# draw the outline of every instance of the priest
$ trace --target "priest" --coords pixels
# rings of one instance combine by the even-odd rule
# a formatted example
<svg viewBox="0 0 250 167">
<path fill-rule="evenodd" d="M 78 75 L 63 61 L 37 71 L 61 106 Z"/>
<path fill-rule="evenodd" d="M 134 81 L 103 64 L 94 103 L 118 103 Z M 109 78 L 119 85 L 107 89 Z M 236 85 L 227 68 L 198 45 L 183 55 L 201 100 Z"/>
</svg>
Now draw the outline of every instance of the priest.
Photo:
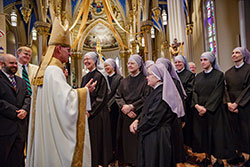
<svg viewBox="0 0 250 167">
<path fill-rule="evenodd" d="M 30 167 L 57 166 L 62 166 L 66 167 L 75 166 L 82 166 L 87 167 L 91 166 L 91 155 L 87 117 L 86 110 L 91 110 L 89 95 L 88 91 L 92 91 L 96 83 L 88 84 L 88 88 L 72 89 L 70 85 L 67 84 L 64 72 L 63 63 L 67 62 L 70 55 L 70 38 L 68 29 L 60 24 L 60 20 L 55 18 L 53 25 L 48 48 L 44 58 L 32 83 L 36 85 L 32 102 L 30 117 L 27 156 L 26 165 Z"/>
</svg>

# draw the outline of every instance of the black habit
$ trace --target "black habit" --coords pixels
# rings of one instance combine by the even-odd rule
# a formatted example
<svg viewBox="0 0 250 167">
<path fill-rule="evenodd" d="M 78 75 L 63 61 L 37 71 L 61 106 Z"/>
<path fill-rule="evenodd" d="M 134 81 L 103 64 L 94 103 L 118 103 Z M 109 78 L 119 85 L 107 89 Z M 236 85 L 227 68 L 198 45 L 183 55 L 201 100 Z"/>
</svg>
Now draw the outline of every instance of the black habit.
<svg viewBox="0 0 250 167">
<path fill-rule="evenodd" d="M 171 108 L 169 106 L 162 98 L 163 84 L 154 89 L 148 97 L 145 102 L 141 113 L 139 118 L 138 129 L 137 127 L 138 135 L 138 154 L 137 167 L 176 167 L 175 160 L 173 153 L 175 151 L 173 150 L 172 127 L 177 118 L 176 114 L 172 112 Z"/>
<path fill-rule="evenodd" d="M 185 158 L 184 141 L 182 126 L 182 118 L 177 118 L 174 122 L 172 126 L 173 129 L 172 134 L 173 144 L 173 148 L 175 155 L 175 162 L 178 163 L 184 163 L 186 159 Z M 184 104 L 185 96 L 183 90 L 182 90 L 180 81 L 174 78 L 172 78 L 180 96 Z"/>
<path fill-rule="evenodd" d="M 181 81 L 187 96 L 184 100 L 185 118 L 185 125 L 183 129 L 184 143 L 186 145 L 191 147 L 192 143 L 192 131 L 193 117 L 193 113 L 191 109 L 192 95 L 194 80 L 195 76 L 193 73 L 186 69 L 184 69 L 184 70 L 178 73 L 177 73 Z"/>
<path fill-rule="evenodd" d="M 120 109 L 121 109 L 124 104 L 132 104 L 135 108 L 134 112 L 138 115 L 139 115 L 142 109 L 144 102 L 146 98 L 149 94 L 151 90 L 151 88 L 147 85 L 147 81 L 145 76 L 141 73 L 134 77 L 132 76 L 131 75 L 122 80 L 118 88 L 115 96 L 117 104 L 119 105 Z M 119 156 L 118 159 L 123 163 L 125 163 L 136 164 L 137 150 L 137 135 L 133 135 L 129 130 L 130 125 L 136 118 L 133 119 L 124 114 L 125 113 L 120 112 L 119 116 L 117 133 L 119 142 L 118 145 L 118 152 Z"/>
<path fill-rule="evenodd" d="M 194 89 L 193 96 L 193 105 L 198 104 L 205 107 L 207 111 L 203 116 L 199 116 L 198 112 L 194 107 L 193 132 L 193 143 L 192 147 L 194 152 L 205 153 L 209 155 L 213 155 L 217 158 L 229 158 L 233 156 L 232 146 L 232 135 L 228 119 L 223 102 L 224 90 L 224 76 L 222 72 L 212 68 L 212 71 L 208 73 L 202 72 L 197 75 L 195 79 Z"/>
<path fill-rule="evenodd" d="M 20 167 L 24 166 L 24 147 L 26 139 L 27 133 L 27 119 L 28 113 L 26 118 L 22 120 L 17 117 L 17 110 L 23 109 L 29 113 L 30 107 L 30 96 L 28 93 L 27 87 L 25 81 L 21 78 L 17 76 L 14 76 L 16 83 L 16 91 L 12 84 L 5 74 L 0 70 L 0 166 L 4 166 L 13 167 L 20 166 Z"/>
<path fill-rule="evenodd" d="M 108 79 L 111 91 L 110 92 L 108 96 L 108 105 L 110 112 L 111 127 L 112 137 L 112 144 L 113 154 L 116 150 L 116 139 L 117 125 L 119 113 L 119 107 L 116 102 L 115 99 L 115 94 L 118 87 L 123 77 L 120 75 L 116 73 L 113 74 L 115 75 L 109 76 L 108 75 Z"/>
<path fill-rule="evenodd" d="M 107 105 L 108 90 L 108 86 L 105 77 L 96 69 L 91 72 L 87 73 L 82 79 L 81 87 L 83 87 L 88 83 L 91 78 L 93 78 L 93 81 L 97 81 L 97 83 L 94 91 L 90 93 L 91 105 L 92 110 L 90 111 L 89 112 L 90 116 L 88 120 L 89 126 L 90 137 L 92 157 L 92 165 L 93 167 L 97 167 L 98 165 L 107 166 L 112 160 L 112 140 L 111 135 L 110 116 Z"/>
<path fill-rule="evenodd" d="M 236 103 L 238 104 L 238 108 L 236 108 L 240 111 L 237 113 L 233 113 L 229 111 L 228 110 L 231 125 L 232 125 L 233 132 L 235 141 L 234 142 L 235 149 L 241 152 L 244 152 L 250 154 L 250 65 L 249 65 L 245 63 L 242 67 L 238 68 L 233 67 L 226 71 L 225 75 L 226 81 L 227 95 L 227 102 Z"/>
</svg>

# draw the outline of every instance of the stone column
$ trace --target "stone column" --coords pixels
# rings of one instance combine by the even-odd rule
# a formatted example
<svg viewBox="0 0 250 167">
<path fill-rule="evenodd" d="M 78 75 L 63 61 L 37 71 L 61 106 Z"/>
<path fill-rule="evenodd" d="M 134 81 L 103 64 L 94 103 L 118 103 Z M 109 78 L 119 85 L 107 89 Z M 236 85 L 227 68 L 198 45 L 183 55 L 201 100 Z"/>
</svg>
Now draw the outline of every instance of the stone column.
<svg viewBox="0 0 250 167">
<path fill-rule="evenodd" d="M 187 41 L 186 39 L 187 43 L 186 41 L 186 47 L 188 50 L 186 51 L 187 59 L 190 61 L 194 61 L 193 50 L 192 44 L 192 40 L 193 24 L 191 23 L 189 24 L 187 24 L 186 27 Z M 185 42 L 184 45 L 185 47 Z"/>
<path fill-rule="evenodd" d="M 151 27 L 153 26 L 153 22 L 151 20 L 147 20 L 147 21 L 142 22 L 141 30 L 142 30 L 144 37 L 145 42 L 144 53 L 145 57 L 145 61 L 148 60 L 152 60 L 152 46 L 151 31 Z"/>
<path fill-rule="evenodd" d="M 170 61 L 170 57 L 168 48 L 169 44 L 168 41 L 164 41 L 163 43 L 162 41 L 161 47 L 161 51 L 164 53 L 160 55 L 162 56 L 160 57 L 164 57 L 169 59 Z"/>
<path fill-rule="evenodd" d="M 241 46 L 247 48 L 247 44 L 246 33 L 246 25 L 245 10 L 244 1 L 246 0 L 239 0 L 239 14 L 240 30 L 240 34 Z"/>
<path fill-rule="evenodd" d="M 76 61 L 76 67 L 75 65 L 76 72 L 76 81 L 78 82 L 76 82 L 79 87 L 81 86 L 82 76 L 82 69 L 83 71 L 82 62 L 82 52 L 77 52 Z"/>
<path fill-rule="evenodd" d="M 36 21 L 34 25 L 37 31 L 38 35 L 38 64 L 40 63 L 41 59 L 41 57 L 45 55 L 47 48 L 47 36 L 48 36 L 51 25 L 48 23 L 41 21 Z"/>
<path fill-rule="evenodd" d="M 169 27 L 169 31 L 170 43 L 172 43 L 176 37 L 178 41 L 183 42 L 184 42 L 184 52 L 186 53 L 180 53 L 183 54 L 187 57 L 189 57 L 186 52 L 187 52 L 186 40 L 185 25 L 185 18 L 183 6 L 183 0 L 169 0 L 168 3 L 168 13 L 169 19 L 168 23 Z"/>
<path fill-rule="evenodd" d="M 137 48 L 139 44 L 140 43 L 136 40 L 132 40 L 134 41 L 131 41 L 132 49 L 132 54 L 137 54 Z"/>
<path fill-rule="evenodd" d="M 124 77 L 128 76 L 128 72 L 127 65 L 129 53 L 127 50 L 121 50 L 120 53 L 121 65 L 122 69 L 122 73 Z"/>
<path fill-rule="evenodd" d="M 71 62 L 70 66 L 71 70 L 71 83 L 72 87 L 73 85 L 77 87 L 80 87 L 81 86 L 82 72 L 82 52 L 78 51 L 72 51 L 71 58 Z"/>
</svg>

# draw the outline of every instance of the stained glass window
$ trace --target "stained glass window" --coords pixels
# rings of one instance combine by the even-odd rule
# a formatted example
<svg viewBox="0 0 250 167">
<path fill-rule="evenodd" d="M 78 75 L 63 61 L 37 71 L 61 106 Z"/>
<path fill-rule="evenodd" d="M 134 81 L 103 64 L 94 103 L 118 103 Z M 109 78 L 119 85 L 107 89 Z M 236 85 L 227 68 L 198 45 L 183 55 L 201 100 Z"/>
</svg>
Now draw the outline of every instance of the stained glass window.
<svg viewBox="0 0 250 167">
<path fill-rule="evenodd" d="M 216 37 L 215 20 L 214 4 L 214 0 L 204 0 L 205 4 L 204 5 L 204 21 L 206 42 L 206 49 L 211 52 L 215 52 L 213 53 L 216 54 Z"/>
</svg>

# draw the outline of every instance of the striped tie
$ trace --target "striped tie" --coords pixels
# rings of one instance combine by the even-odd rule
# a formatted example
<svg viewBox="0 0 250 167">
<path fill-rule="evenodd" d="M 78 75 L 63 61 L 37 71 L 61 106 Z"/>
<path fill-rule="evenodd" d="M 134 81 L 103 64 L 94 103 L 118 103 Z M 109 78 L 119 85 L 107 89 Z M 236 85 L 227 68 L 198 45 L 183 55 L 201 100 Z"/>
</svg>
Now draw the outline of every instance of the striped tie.
<svg viewBox="0 0 250 167">
<path fill-rule="evenodd" d="M 14 75 L 8 77 L 11 79 L 11 82 L 16 92 L 16 82 L 14 76 Z"/>
<path fill-rule="evenodd" d="M 23 68 L 22 73 L 22 78 L 25 80 L 27 87 L 29 95 L 33 94 L 32 93 L 32 91 L 29 79 L 28 74 L 26 70 L 24 65 L 21 67 Z"/>
</svg>

